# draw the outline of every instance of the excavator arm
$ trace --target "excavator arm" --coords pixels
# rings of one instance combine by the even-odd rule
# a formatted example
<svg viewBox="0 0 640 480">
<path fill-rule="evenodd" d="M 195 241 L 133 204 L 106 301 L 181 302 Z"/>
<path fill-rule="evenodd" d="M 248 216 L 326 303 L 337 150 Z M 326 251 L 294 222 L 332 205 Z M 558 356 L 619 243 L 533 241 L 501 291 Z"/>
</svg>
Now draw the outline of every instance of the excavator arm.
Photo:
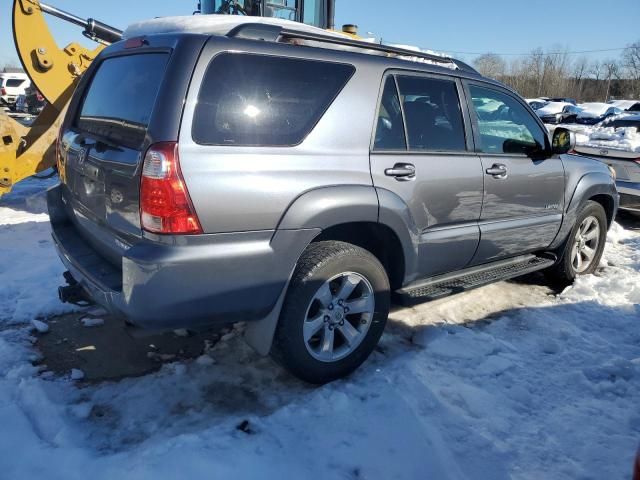
<svg viewBox="0 0 640 480">
<path fill-rule="evenodd" d="M 54 166 L 56 162 L 55 148 L 57 135 L 64 112 L 81 76 L 102 49 L 108 44 L 121 38 L 122 32 L 92 19 L 84 20 L 35 0 L 13 0 L 13 34 L 17 53 L 25 71 L 34 85 L 48 102 L 30 127 L 26 127 L 0 111 L 0 196 L 10 191 L 17 182 Z M 95 49 L 89 50 L 77 43 L 72 43 L 61 49 L 57 45 L 44 18 L 45 13 L 61 18 L 84 28 L 84 35 L 100 44 Z"/>
</svg>

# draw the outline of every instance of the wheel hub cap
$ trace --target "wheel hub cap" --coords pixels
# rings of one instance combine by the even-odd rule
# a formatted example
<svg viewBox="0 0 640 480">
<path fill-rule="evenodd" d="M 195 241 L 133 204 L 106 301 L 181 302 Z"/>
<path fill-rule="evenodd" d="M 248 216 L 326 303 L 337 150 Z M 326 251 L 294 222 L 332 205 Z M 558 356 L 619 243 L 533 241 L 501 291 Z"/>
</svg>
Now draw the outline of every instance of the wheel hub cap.
<svg viewBox="0 0 640 480">
<path fill-rule="evenodd" d="M 358 347 L 368 332 L 375 310 L 375 300 L 373 288 L 368 280 L 363 276 L 354 272 L 346 272 L 335 276 L 326 282 L 319 288 L 308 306 L 303 327 L 303 335 L 307 350 L 315 359 L 325 362 L 334 362 L 346 357 Z"/>
<path fill-rule="evenodd" d="M 590 216 L 584 219 L 577 231 L 574 240 L 574 245 L 571 253 L 572 265 L 577 274 L 584 272 L 590 268 L 596 256 L 600 240 L 600 225 L 599 221 L 596 217 Z"/>
</svg>

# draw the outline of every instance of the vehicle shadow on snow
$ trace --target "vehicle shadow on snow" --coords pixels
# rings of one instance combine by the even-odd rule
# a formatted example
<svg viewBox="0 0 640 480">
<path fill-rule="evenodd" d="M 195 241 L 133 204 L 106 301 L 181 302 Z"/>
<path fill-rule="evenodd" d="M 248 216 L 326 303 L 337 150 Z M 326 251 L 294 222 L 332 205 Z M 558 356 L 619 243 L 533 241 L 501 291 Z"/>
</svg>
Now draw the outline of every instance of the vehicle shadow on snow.
<svg viewBox="0 0 640 480">
<path fill-rule="evenodd" d="M 619 212 L 616 218 L 616 221 L 627 230 L 633 230 L 637 231 L 640 230 L 640 213 L 636 214 L 625 211 L 619 211 Z"/>
<path fill-rule="evenodd" d="M 575 324 L 598 321 L 611 323 L 612 331 L 620 326 L 616 319 L 637 317 L 640 313 L 638 304 L 633 310 L 608 307 L 590 302 L 578 303 L 508 309 L 495 312 L 476 321 L 455 325 L 445 323 L 410 325 L 402 321 L 404 310 L 398 309 L 393 312 L 382 340 L 371 358 L 349 378 L 320 388 L 300 383 L 269 358 L 260 357 L 242 341 L 242 326 L 204 338 L 195 338 L 193 348 L 171 357 L 163 357 L 163 349 L 175 349 L 170 340 L 164 347 L 154 346 L 160 369 L 153 373 L 144 372 L 136 378 L 127 378 L 128 371 L 116 372 L 113 380 L 78 383 L 67 409 L 75 417 L 86 440 L 103 453 L 122 451 L 160 435 L 171 437 L 197 433 L 213 428 L 245 434 L 260 434 L 260 419 L 284 407 L 302 408 L 316 396 L 332 391 L 357 388 L 365 392 L 380 384 L 395 383 L 400 362 L 436 363 L 439 369 L 448 370 L 453 381 L 459 373 L 461 382 L 469 374 L 460 370 L 460 360 L 472 358 L 479 365 L 500 351 L 486 343 L 489 335 L 511 342 L 516 352 L 519 344 L 533 344 L 534 348 L 523 348 L 520 361 L 530 371 L 528 377 L 537 377 L 537 383 L 526 387 L 545 390 L 549 371 L 565 368 L 565 354 L 583 351 L 585 347 L 584 331 L 565 326 L 557 330 L 557 322 L 568 319 Z M 151 344 L 143 341 L 135 346 L 127 346 L 118 340 L 116 330 L 110 333 L 113 345 L 97 355 L 104 355 L 99 361 L 105 365 L 113 364 L 114 357 L 120 357 L 119 365 L 136 355 L 149 352 Z M 619 338 L 621 344 L 640 345 L 640 333 L 611 333 Z M 600 381 L 608 375 L 604 370 L 600 376 L 594 365 L 593 382 Z M 100 327 L 80 330 L 101 336 Z M 59 344 L 71 349 L 78 347 L 67 339 Z M 51 342 L 55 344 L 55 328 L 53 324 Z M 501 375 L 500 371 L 490 372 L 486 375 Z M 497 388 L 507 387 L 499 383 Z M 366 395 L 360 401 L 367 402 Z M 88 423 L 92 428 L 83 428 Z M 455 383 L 448 386 L 455 389 Z"/>
</svg>

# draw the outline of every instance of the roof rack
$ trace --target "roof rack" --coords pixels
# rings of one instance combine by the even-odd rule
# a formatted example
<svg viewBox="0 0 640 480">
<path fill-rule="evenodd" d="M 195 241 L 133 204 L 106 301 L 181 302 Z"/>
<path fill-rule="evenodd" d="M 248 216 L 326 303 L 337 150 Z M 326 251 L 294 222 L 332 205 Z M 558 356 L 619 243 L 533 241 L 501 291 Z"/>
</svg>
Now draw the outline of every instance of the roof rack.
<svg viewBox="0 0 640 480">
<path fill-rule="evenodd" d="M 478 74 L 477 70 L 463 62 L 453 58 L 434 54 L 386 45 L 356 40 L 337 35 L 324 34 L 292 29 L 276 25 L 253 23 L 246 23 L 236 27 L 228 33 L 226 37 L 280 42 L 284 40 L 304 40 L 380 52 L 403 57 L 411 57 L 418 58 L 471 73 Z"/>
</svg>

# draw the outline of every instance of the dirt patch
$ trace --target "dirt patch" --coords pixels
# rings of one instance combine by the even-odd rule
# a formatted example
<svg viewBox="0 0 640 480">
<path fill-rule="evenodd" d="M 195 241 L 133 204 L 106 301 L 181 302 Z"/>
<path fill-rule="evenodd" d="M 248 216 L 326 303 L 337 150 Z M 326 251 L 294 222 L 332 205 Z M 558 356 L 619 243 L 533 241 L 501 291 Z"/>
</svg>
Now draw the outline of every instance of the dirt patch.
<svg viewBox="0 0 640 480">
<path fill-rule="evenodd" d="M 85 381 L 94 382 L 140 376 L 158 370 L 163 363 L 198 357 L 217 342 L 224 331 L 220 329 L 196 334 L 182 332 L 147 335 L 133 334 L 123 321 L 109 316 L 99 317 L 105 322 L 100 325 L 88 327 L 84 326 L 81 320 L 87 315 L 74 313 L 53 318 L 48 321 L 49 332 L 38 336 L 36 346 L 42 354 L 41 364 L 46 365 L 46 370 L 58 375 L 70 375 L 73 368 L 83 371 Z"/>
</svg>

